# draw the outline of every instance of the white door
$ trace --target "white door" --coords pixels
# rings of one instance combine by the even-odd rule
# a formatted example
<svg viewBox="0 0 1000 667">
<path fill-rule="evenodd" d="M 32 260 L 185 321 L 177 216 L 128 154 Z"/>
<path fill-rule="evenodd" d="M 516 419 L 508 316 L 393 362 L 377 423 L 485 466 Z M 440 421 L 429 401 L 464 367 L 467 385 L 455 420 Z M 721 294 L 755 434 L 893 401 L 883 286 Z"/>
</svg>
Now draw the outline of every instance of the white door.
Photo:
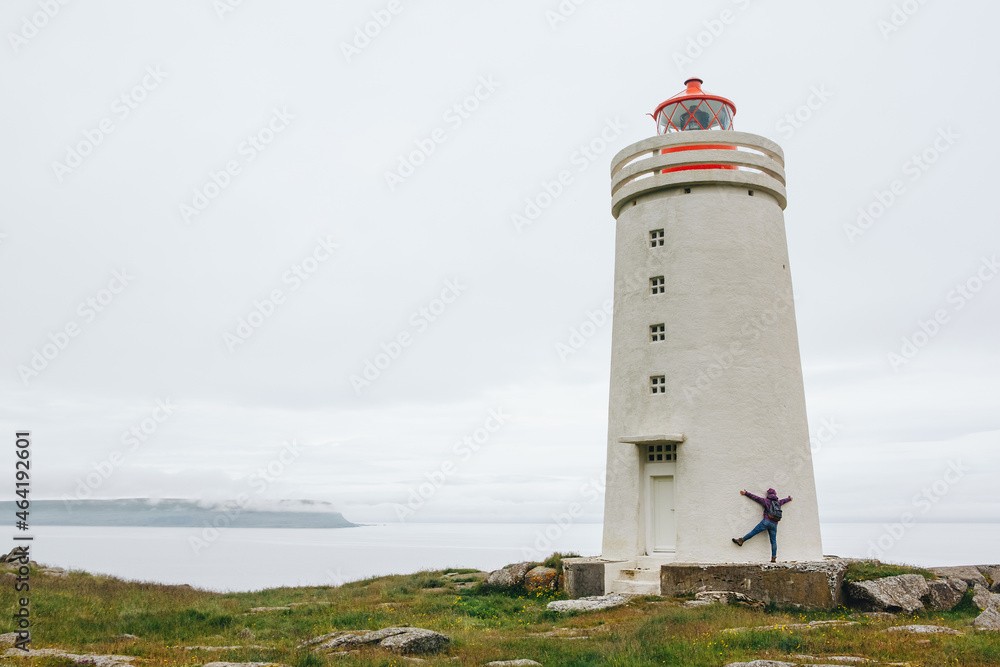
<svg viewBox="0 0 1000 667">
<path fill-rule="evenodd" d="M 652 516 L 653 550 L 659 552 L 673 552 L 676 548 L 676 526 L 674 506 L 674 476 L 654 476 L 650 478 L 651 486 Z"/>
</svg>

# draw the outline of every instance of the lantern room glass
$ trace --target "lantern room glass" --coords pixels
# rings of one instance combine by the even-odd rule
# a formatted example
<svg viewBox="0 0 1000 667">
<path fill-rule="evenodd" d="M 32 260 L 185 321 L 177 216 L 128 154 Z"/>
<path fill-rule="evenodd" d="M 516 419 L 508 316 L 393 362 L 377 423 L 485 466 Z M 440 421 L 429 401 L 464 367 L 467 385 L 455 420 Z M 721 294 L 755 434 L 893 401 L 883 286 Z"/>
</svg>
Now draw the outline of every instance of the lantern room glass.
<svg viewBox="0 0 1000 667">
<path fill-rule="evenodd" d="M 719 100 L 703 98 L 687 98 L 664 106 L 657 115 L 657 134 L 680 131 L 717 129 L 726 130 L 732 129 L 732 115 L 731 110 L 727 104 Z"/>
</svg>

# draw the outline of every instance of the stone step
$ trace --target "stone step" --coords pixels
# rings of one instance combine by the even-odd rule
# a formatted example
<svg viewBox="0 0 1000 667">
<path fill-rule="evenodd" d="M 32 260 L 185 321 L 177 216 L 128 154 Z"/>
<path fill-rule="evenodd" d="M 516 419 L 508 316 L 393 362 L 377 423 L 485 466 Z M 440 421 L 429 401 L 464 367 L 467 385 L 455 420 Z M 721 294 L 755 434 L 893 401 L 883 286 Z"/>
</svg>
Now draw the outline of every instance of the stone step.
<svg viewBox="0 0 1000 667">
<path fill-rule="evenodd" d="M 659 583 L 660 576 L 659 569 L 633 568 L 635 569 L 625 569 L 621 570 L 618 576 L 618 580 L 629 581 L 638 581 Z"/>
<path fill-rule="evenodd" d="M 654 569 L 658 571 L 662 564 L 675 562 L 675 558 L 673 554 L 661 554 L 663 555 L 651 556 L 640 556 L 637 560 L 637 568 Z"/>
<path fill-rule="evenodd" d="M 659 581 L 629 580 L 616 579 L 612 583 L 610 593 L 628 593 L 640 595 L 660 595 L 660 586 Z"/>
</svg>

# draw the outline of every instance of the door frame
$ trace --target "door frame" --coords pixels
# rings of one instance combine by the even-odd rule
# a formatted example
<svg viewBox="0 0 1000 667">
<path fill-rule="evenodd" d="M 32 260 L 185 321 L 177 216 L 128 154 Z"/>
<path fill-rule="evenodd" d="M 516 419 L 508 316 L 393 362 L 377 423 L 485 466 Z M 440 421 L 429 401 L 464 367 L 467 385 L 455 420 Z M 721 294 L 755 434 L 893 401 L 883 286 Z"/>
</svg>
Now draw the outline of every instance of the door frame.
<svg viewBox="0 0 1000 667">
<path fill-rule="evenodd" d="M 671 554 L 676 553 L 677 533 L 676 502 L 676 492 L 677 478 L 674 465 L 666 463 L 647 464 L 644 473 L 645 519 L 645 553 L 651 556 L 659 554 Z M 656 508 L 654 503 L 653 486 L 653 479 L 659 477 L 669 477 L 673 479 L 674 495 L 674 529 L 675 533 L 673 549 L 667 549 L 659 550 L 655 549 L 655 528 Z"/>
</svg>

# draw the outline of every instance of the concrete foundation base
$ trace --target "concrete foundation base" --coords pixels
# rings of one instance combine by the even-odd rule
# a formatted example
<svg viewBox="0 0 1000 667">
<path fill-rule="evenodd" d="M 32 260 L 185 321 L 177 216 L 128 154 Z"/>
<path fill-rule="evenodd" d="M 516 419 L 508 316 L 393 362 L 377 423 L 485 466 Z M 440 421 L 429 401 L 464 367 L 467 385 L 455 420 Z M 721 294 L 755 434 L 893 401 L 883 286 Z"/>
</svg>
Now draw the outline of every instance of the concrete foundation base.
<svg viewBox="0 0 1000 667">
<path fill-rule="evenodd" d="M 564 589 L 571 599 L 601 595 L 606 594 L 605 581 L 605 575 L 606 567 L 611 561 L 596 557 L 582 557 L 578 558 L 567 558 L 562 560 L 564 583 Z"/>
<path fill-rule="evenodd" d="M 827 558 L 822 561 L 748 564 L 663 563 L 652 558 L 644 558 L 637 561 L 624 561 L 590 557 L 563 559 L 564 587 L 571 599 L 613 593 L 625 593 L 671 597 L 690 595 L 706 591 L 730 591 L 742 593 L 761 602 L 807 609 L 833 609 L 844 604 L 843 579 L 850 559 Z"/>
<path fill-rule="evenodd" d="M 833 609 L 845 603 L 843 588 L 843 580 L 849 560 L 831 558 L 813 562 L 746 564 L 690 564 L 678 563 L 662 565 L 660 569 L 660 594 L 667 597 L 694 594 L 705 591 L 732 591 L 742 593 L 762 602 L 808 609 Z"/>
</svg>

